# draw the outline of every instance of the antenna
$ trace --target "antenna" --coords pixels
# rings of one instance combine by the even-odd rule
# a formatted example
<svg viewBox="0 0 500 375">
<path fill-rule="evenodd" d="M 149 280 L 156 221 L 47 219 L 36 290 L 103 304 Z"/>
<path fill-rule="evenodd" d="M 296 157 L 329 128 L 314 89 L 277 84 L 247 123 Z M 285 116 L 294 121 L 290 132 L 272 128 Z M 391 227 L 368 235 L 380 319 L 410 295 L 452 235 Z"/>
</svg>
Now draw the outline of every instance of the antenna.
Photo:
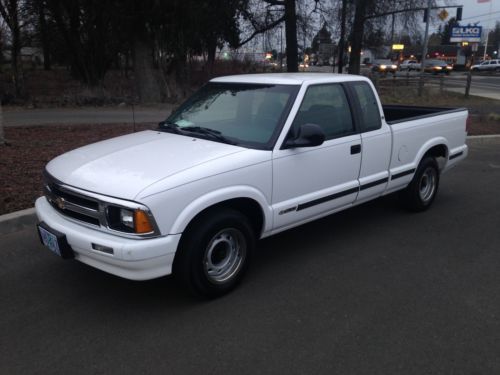
<svg viewBox="0 0 500 375">
<path fill-rule="evenodd" d="M 135 113 L 135 109 L 134 100 L 132 100 L 132 109 L 133 125 L 133 132 L 135 133 L 137 131 L 136 128 Z"/>
</svg>

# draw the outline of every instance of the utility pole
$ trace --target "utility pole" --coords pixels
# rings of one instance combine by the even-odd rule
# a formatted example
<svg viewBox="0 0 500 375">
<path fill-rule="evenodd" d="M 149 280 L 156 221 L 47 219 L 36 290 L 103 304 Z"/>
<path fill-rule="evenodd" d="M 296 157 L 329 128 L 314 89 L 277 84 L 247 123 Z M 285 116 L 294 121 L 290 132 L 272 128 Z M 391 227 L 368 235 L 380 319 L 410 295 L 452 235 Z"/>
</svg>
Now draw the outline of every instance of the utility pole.
<svg viewBox="0 0 500 375">
<path fill-rule="evenodd" d="M 426 14 L 426 23 L 424 39 L 420 69 L 421 69 L 420 74 L 420 79 L 419 83 L 418 96 L 421 96 L 423 92 L 425 62 L 426 57 L 428 49 L 428 39 L 430 20 L 430 13 L 432 2 L 432 0 L 428 0 L 427 5 L 427 9 L 425 10 Z"/>
<path fill-rule="evenodd" d="M 489 11 L 489 13 L 490 17 L 488 21 L 488 25 L 489 29 L 486 30 L 486 39 L 484 48 L 483 61 L 486 60 L 487 50 L 489 38 L 489 34 L 491 26 L 491 20 L 492 6 L 493 0 L 490 0 Z"/>
</svg>

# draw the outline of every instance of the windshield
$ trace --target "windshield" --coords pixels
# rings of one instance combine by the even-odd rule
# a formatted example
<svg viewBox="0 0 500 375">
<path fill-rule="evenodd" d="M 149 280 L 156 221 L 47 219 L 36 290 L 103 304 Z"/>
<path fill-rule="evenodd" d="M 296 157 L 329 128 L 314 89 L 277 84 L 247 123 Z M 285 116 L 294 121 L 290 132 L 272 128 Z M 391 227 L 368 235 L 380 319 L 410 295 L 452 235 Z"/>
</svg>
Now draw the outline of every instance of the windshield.
<svg viewBox="0 0 500 375">
<path fill-rule="evenodd" d="M 392 65 L 392 61 L 390 60 L 375 60 L 375 63 L 378 64 Z"/>
<path fill-rule="evenodd" d="M 286 85 L 227 83 L 209 83 L 203 87 L 168 118 L 165 123 L 160 129 L 171 130 L 177 133 L 191 136 L 240 145 L 252 148 L 267 149 L 271 147 L 278 135 L 289 108 L 299 88 L 299 85 Z M 215 132 L 217 137 L 213 136 Z"/>
</svg>

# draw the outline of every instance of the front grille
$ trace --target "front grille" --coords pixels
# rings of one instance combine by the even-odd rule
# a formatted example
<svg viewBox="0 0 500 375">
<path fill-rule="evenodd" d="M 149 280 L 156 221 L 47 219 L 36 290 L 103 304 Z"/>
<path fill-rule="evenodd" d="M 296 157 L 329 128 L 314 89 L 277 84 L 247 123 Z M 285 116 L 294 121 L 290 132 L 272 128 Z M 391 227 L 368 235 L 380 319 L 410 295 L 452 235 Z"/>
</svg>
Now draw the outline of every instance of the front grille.
<svg viewBox="0 0 500 375">
<path fill-rule="evenodd" d="M 99 201 L 95 199 L 88 197 L 64 187 L 64 186 L 45 172 L 44 179 L 44 191 L 48 201 L 57 211 L 64 215 L 89 224 L 97 226 L 101 226 L 101 220 L 102 216 L 99 207 Z"/>
<path fill-rule="evenodd" d="M 156 237 L 160 235 L 159 230 L 149 209 L 145 206 L 139 203 L 101 195 L 99 194 L 85 191 L 78 188 L 66 185 L 53 177 L 46 171 L 44 171 L 44 194 L 52 207 L 61 214 L 68 218 L 97 229 L 127 238 L 142 239 Z M 122 208 L 129 210 L 141 210 L 147 214 L 154 230 L 148 233 L 135 233 L 128 228 L 119 225 L 115 225 L 116 211 Z"/>
</svg>

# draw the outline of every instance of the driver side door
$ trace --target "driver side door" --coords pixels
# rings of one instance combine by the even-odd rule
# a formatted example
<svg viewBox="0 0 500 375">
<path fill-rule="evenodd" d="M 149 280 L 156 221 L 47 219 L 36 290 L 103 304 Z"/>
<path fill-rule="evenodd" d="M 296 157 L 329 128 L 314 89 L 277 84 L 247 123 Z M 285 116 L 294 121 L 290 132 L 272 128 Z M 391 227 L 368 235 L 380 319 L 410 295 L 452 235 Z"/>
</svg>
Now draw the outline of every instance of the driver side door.
<svg viewBox="0 0 500 375">
<path fill-rule="evenodd" d="M 344 87 L 340 83 L 309 85 L 299 109 L 291 126 L 289 135 L 293 137 L 302 124 L 312 123 L 320 126 L 326 137 L 324 143 L 318 146 L 288 148 L 284 145 L 273 152 L 273 195 L 274 229 L 278 231 L 334 212 L 352 204 L 358 195 L 359 187 L 358 179 L 361 163 L 361 137 L 356 131 L 351 110 Z"/>
</svg>

